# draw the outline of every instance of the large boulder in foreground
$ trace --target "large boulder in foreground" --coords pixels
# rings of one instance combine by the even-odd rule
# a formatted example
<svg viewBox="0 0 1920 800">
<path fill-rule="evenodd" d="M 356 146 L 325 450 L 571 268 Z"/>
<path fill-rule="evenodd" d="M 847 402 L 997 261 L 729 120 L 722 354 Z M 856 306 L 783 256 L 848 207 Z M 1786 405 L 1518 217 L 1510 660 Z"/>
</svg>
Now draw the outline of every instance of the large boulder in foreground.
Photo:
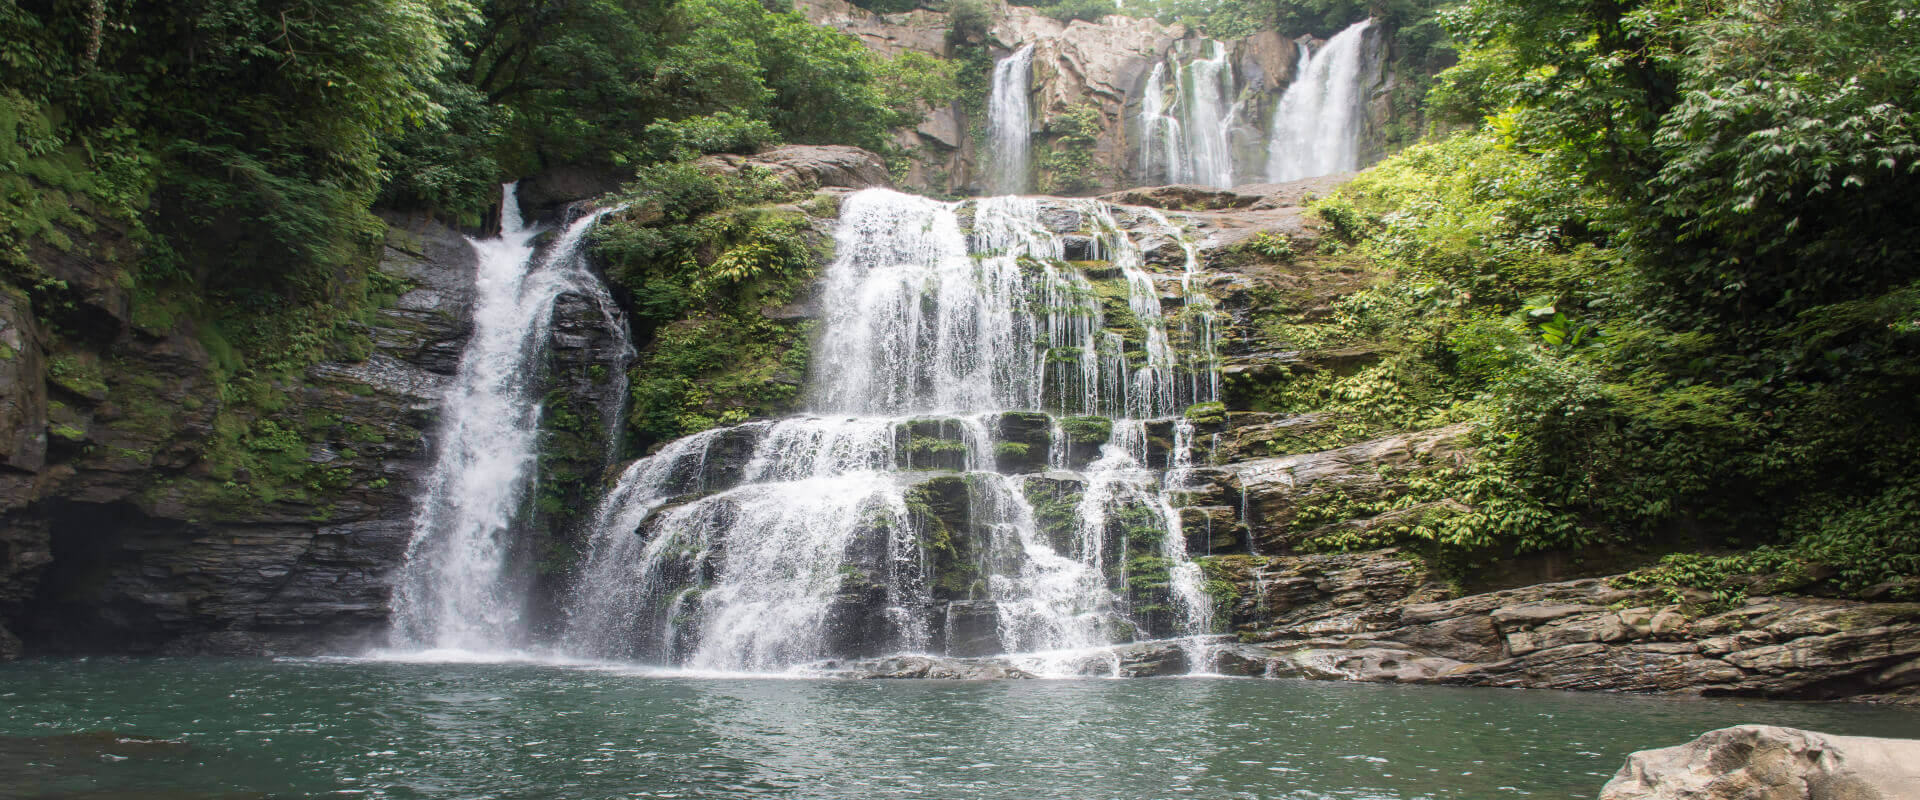
<svg viewBox="0 0 1920 800">
<path fill-rule="evenodd" d="M 1709 732 L 1684 745 L 1632 753 L 1627 763 L 1601 791 L 1600 800 L 1897 800 L 1920 797 L 1920 740 L 1835 736 L 1789 728 L 1761 725 L 1743 725 Z"/>
</svg>

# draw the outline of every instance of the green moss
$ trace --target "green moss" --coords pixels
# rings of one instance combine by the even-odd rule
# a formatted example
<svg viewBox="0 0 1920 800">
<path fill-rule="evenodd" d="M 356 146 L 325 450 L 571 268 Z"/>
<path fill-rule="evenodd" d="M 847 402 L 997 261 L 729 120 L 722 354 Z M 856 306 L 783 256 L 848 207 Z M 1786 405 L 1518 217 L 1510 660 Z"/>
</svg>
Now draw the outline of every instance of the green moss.
<svg viewBox="0 0 1920 800">
<path fill-rule="evenodd" d="M 905 496 L 910 522 L 929 561 L 930 573 L 930 588 L 938 598 L 965 599 L 979 596 L 985 589 L 985 576 L 981 569 L 981 554 L 974 551 L 973 539 L 963 527 L 969 523 L 968 515 L 974 489 L 970 480 L 959 476 L 944 476 L 925 481 L 911 488 Z"/>
<path fill-rule="evenodd" d="M 1224 404 L 1219 402 L 1208 402 L 1193 405 L 1187 408 L 1184 413 L 1186 420 L 1196 425 L 1223 425 L 1226 421 L 1226 409 Z"/>
<path fill-rule="evenodd" d="M 790 206 L 750 205 L 783 196 L 779 185 L 754 178 L 723 179 L 677 174 L 658 181 L 719 181 L 696 198 L 679 201 L 658 216 L 613 215 L 596 230 L 595 251 L 608 265 L 609 276 L 632 295 L 633 319 L 641 331 L 641 354 L 630 371 L 629 441 L 641 451 L 659 442 L 720 425 L 784 413 L 796 407 L 808 366 L 811 320 L 772 319 L 762 310 L 790 303 L 811 285 L 827 255 L 806 214 Z M 640 191 L 665 191 L 672 187 L 654 186 Z"/>
<path fill-rule="evenodd" d="M 109 390 L 98 358 L 89 353 L 66 352 L 52 356 L 48 363 L 48 377 L 53 384 L 77 395 L 89 397 L 104 397 Z"/>
<path fill-rule="evenodd" d="M 1068 442 L 1072 444 L 1103 444 L 1111 438 L 1112 422 L 1109 418 L 1094 416 L 1075 416 L 1063 418 L 1060 422 L 1062 430 Z"/>
<path fill-rule="evenodd" d="M 1079 521 L 1077 510 L 1084 493 L 1073 483 L 1037 479 L 1025 481 L 1023 491 L 1033 508 L 1037 528 L 1052 548 L 1059 554 L 1075 558 Z"/>
</svg>

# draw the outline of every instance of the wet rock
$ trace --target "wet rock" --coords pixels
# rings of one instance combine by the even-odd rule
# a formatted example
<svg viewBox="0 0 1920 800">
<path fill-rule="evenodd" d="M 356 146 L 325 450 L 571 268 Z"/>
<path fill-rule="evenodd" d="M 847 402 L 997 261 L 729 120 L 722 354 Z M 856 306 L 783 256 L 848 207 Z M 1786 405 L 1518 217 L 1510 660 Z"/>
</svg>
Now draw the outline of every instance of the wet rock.
<svg viewBox="0 0 1920 800">
<path fill-rule="evenodd" d="M 1008 412 L 1000 415 L 995 422 L 995 456 L 996 471 L 1007 474 L 1029 473 L 1045 469 L 1051 444 L 1051 418 L 1044 414 L 1035 412 Z"/>
<path fill-rule="evenodd" d="M 1063 258 L 1069 261 L 1083 262 L 1092 260 L 1098 257 L 1098 249 L 1096 241 L 1093 237 L 1084 235 L 1066 235 L 1061 238 L 1062 252 Z M 1089 277 L 1103 277 L 1098 275 L 1089 275 Z"/>
<path fill-rule="evenodd" d="M 1229 506 L 1185 506 L 1177 509 L 1186 541 L 1187 553 L 1192 556 L 1202 556 L 1218 553 L 1245 552 L 1245 526 L 1239 522 L 1237 509 Z"/>
<path fill-rule="evenodd" d="M 1837 736 L 1769 725 L 1743 725 L 1709 732 L 1682 746 L 1635 752 L 1601 791 L 1600 800 L 1895 800 L 1920 796 L 1920 740 Z"/>
<path fill-rule="evenodd" d="M 1187 649 L 1179 641 L 1152 641 L 1117 647 L 1113 651 L 1118 660 L 1117 673 L 1123 677 L 1147 677 L 1185 675 L 1192 671 L 1192 663 Z"/>
<path fill-rule="evenodd" d="M 986 542 L 977 540 L 972 518 L 974 497 L 972 487 L 965 476 L 954 474 L 934 474 L 919 479 L 907 492 L 906 499 L 912 525 L 926 559 L 927 587 L 931 598 L 937 602 L 970 599 L 984 590 L 984 577 L 979 570 Z M 951 629 L 954 621 L 944 627 Z"/>
<path fill-rule="evenodd" d="M 700 465 L 700 473 L 694 483 L 686 487 L 690 490 L 696 487 L 709 491 L 723 491 L 739 484 L 758 447 L 770 428 L 770 424 L 762 422 L 737 426 L 724 430 L 709 442 Z"/>
<path fill-rule="evenodd" d="M 895 432 L 896 467 L 908 470 L 940 470 L 959 471 L 967 468 L 969 451 L 966 428 L 961 421 L 949 418 L 924 418 L 910 420 L 898 426 Z"/>
<path fill-rule="evenodd" d="M 944 653 L 954 657 L 977 657 L 1000 653 L 998 604 L 991 601 L 955 601 L 946 605 Z"/>
<path fill-rule="evenodd" d="M 946 658 L 926 655 L 900 655 L 866 661 L 830 662 L 813 666 L 812 671 L 831 677 L 862 679 L 939 679 L 954 680 L 1031 679 L 1034 675 L 1003 660 Z"/>
<path fill-rule="evenodd" d="M 453 375 L 472 329 L 471 317 L 477 257 L 467 239 L 456 231 L 422 217 L 389 213 L 383 216 L 389 227 L 379 269 L 409 286 L 392 307 L 378 310 L 379 321 L 369 332 L 377 349 L 416 368 L 440 375 Z"/>
<path fill-rule="evenodd" d="M 1100 449 L 1111 437 L 1112 421 L 1104 417 L 1089 416 L 1065 417 L 1060 422 L 1065 441 L 1067 466 L 1072 469 L 1083 469 L 1098 457 Z"/>
</svg>

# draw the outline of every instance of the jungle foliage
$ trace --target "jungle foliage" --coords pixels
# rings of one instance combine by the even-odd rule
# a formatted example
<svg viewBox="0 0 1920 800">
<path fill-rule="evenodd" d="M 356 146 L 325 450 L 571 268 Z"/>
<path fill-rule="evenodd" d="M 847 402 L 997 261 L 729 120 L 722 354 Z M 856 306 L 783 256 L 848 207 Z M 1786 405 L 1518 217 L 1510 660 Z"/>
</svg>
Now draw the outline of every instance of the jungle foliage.
<svg viewBox="0 0 1920 800">
<path fill-rule="evenodd" d="M 709 152 L 740 152 L 779 142 L 855 144 L 875 148 L 951 75 L 931 59 L 882 60 L 853 39 L 751 0 L 241 0 L 0 0 L 0 251 L 15 283 L 41 294 L 58 289 L 34 268 L 34 248 L 73 249 L 103 224 L 126 228 L 129 246 L 99 255 L 148 290 L 235 307 L 333 303 L 362 281 L 382 227 L 369 211 L 375 204 L 431 211 L 474 225 L 497 199 L 499 182 L 559 164 L 585 165 L 620 174 Z"/>
<path fill-rule="evenodd" d="M 1914 595 L 1920 568 L 1920 306 L 1920 240 L 1900 211 L 1920 204 L 1920 6 L 1912 2 L 1688 1 L 1609 3 L 1472 0 L 1442 13 L 1462 49 L 1461 65 L 1442 75 L 1435 102 L 1478 129 L 1415 147 L 1377 167 L 1318 209 L 1356 253 L 1392 270 L 1396 278 L 1344 302 L 1334 337 L 1406 340 L 1407 347 L 1368 370 L 1322 389 L 1396 425 L 1480 419 L 1480 462 L 1445 477 L 1473 510 L 1410 527 L 1407 538 L 1468 555 L 1635 542 L 1669 550 L 1759 549 L 1692 570 L 1696 560 L 1671 561 L 1654 576 L 1723 586 L 1736 566 L 1778 573 L 1785 558 L 1808 583 L 1847 593 Z M 1376 398 L 1364 391 L 1369 380 L 1395 389 Z"/>
</svg>

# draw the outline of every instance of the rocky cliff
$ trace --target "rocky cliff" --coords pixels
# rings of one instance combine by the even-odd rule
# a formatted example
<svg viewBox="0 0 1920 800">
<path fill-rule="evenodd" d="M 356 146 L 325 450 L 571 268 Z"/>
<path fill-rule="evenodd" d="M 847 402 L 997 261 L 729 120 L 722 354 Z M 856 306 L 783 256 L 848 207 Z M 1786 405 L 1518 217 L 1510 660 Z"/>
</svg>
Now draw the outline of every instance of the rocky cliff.
<svg viewBox="0 0 1920 800">
<path fill-rule="evenodd" d="M 234 368 L 222 321 L 148 314 L 152 301 L 62 261 L 47 261 L 88 299 L 49 318 L 10 294 L 0 309 L 9 356 L 1 367 L 10 443 L 0 495 L 0 658 L 30 652 L 302 653 L 342 651 L 377 643 L 385 635 L 391 574 L 409 545 L 418 482 L 430 462 L 432 425 L 443 384 L 458 366 L 470 328 L 475 256 L 462 233 L 430 219 L 392 214 L 367 284 L 366 301 L 353 314 L 294 340 L 309 353 L 257 354 L 253 367 Z M 619 358 L 605 320 L 562 298 L 548 373 L 549 395 L 555 402 L 587 407 L 607 396 L 585 379 L 594 364 Z M 610 439 L 604 424 L 573 457 L 602 467 Z"/>
<path fill-rule="evenodd" d="M 18 304 L 9 305 L 8 397 L 16 446 L 6 466 L 0 610 L 7 627 L 36 651 L 232 650 L 246 652 L 325 649 L 383 624 L 387 592 L 384 576 L 407 545 L 412 490 L 427 451 L 421 437 L 442 379 L 457 363 L 466 332 L 472 265 L 471 252 L 459 234 L 429 221 L 393 217 L 378 270 L 398 292 L 355 331 L 359 357 L 321 360 L 299 373 L 264 380 L 267 397 L 236 396 L 253 388 L 222 382 L 215 349 L 225 346 L 218 333 L 184 322 L 165 328 L 132 316 L 133 300 L 115 285 L 99 285 L 86 338 L 49 328 Z M 235 439 L 253 450 L 241 456 L 219 451 L 220 427 L 240 428 Z M 0 634 L 11 653 L 20 641 Z"/>
<path fill-rule="evenodd" d="M 1142 149 L 1149 135 L 1141 119 L 1156 64 L 1168 69 L 1210 56 L 1216 43 L 1185 27 L 1115 13 L 1095 22 L 1063 22 L 1022 6 L 996 6 L 992 24 L 978 41 L 953 39 L 950 14 L 925 8 L 897 14 L 876 14 L 841 0 L 802 0 L 796 6 L 817 23 L 854 35 L 880 53 L 918 52 L 945 58 L 963 57 L 967 48 L 979 48 L 990 58 L 1001 58 L 1024 45 L 1034 45 L 1032 80 L 1029 91 L 1036 169 L 1036 191 L 1054 194 L 1090 194 L 1167 181 L 1165 169 L 1143 162 Z M 1226 105 L 1233 106 L 1228 134 L 1238 168 L 1235 183 L 1257 183 L 1264 179 L 1270 123 L 1276 103 L 1293 80 L 1302 47 L 1317 48 L 1323 41 L 1264 31 L 1251 36 L 1217 43 L 1229 68 L 1223 87 Z M 922 123 L 895 141 L 910 157 L 901 187 L 930 195 L 978 194 L 983 190 L 985 108 L 977 98 L 961 100 L 929 111 Z M 1362 162 L 1378 161 L 1394 144 L 1390 126 L 1411 124 L 1413 111 L 1395 107 L 1392 98 L 1402 79 L 1385 67 L 1390 55 L 1385 33 L 1369 32 L 1364 55 L 1371 67 L 1362 87 L 1366 116 Z M 961 70 L 980 68 L 963 62 Z"/>
</svg>

